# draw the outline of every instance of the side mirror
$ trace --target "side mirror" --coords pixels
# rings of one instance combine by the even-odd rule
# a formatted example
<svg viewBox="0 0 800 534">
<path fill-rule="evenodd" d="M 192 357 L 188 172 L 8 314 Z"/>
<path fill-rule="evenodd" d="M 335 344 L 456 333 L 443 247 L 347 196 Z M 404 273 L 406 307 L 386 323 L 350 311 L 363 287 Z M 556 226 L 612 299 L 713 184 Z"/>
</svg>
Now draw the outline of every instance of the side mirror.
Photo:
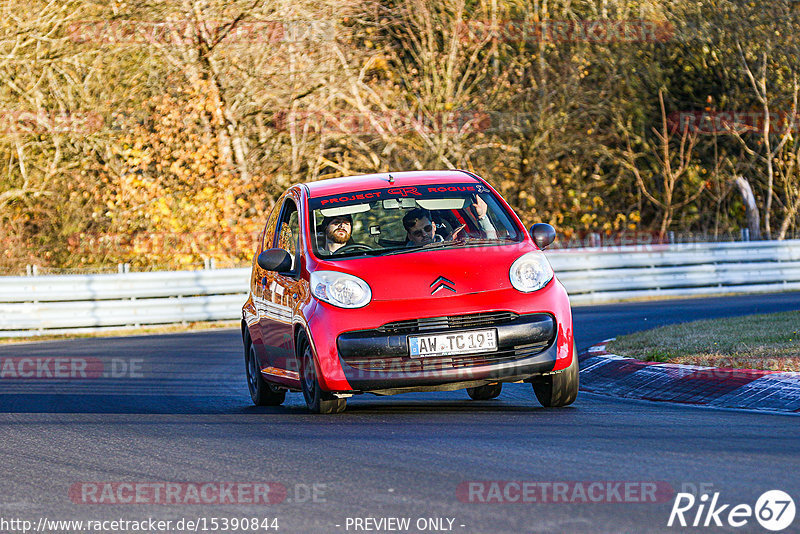
<svg viewBox="0 0 800 534">
<path fill-rule="evenodd" d="M 556 231 L 551 225 L 543 223 L 537 223 L 532 226 L 530 230 L 530 234 L 537 246 L 542 250 L 543 250 L 555 241 L 556 235 Z"/>
<path fill-rule="evenodd" d="M 258 265 L 263 269 L 270 271 L 285 272 L 291 270 L 293 261 L 291 256 L 286 250 L 279 248 L 272 248 L 264 251 L 260 253 L 257 259 Z"/>
</svg>

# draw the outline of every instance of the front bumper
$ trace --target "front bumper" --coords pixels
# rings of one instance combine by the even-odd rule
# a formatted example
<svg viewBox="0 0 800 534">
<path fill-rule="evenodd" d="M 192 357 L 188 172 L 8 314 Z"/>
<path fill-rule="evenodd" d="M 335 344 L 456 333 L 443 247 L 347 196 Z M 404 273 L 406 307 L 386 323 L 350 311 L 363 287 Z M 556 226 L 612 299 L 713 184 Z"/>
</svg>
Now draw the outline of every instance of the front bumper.
<svg viewBox="0 0 800 534">
<path fill-rule="evenodd" d="M 397 301 L 374 301 L 364 308 L 351 310 L 341 310 L 320 302 L 306 314 L 307 319 L 306 328 L 319 364 L 319 380 L 323 390 L 336 392 L 374 391 L 373 385 L 377 383 L 379 388 L 389 380 L 399 388 L 415 383 L 440 384 L 471 381 L 469 377 L 482 376 L 484 380 L 497 380 L 512 381 L 517 375 L 523 379 L 543 372 L 556 371 L 567 368 L 572 360 L 573 337 L 571 313 L 566 291 L 555 278 L 548 286 L 533 294 L 526 294 L 510 289 L 419 300 Z M 449 369 L 421 369 L 411 372 L 406 368 L 395 369 L 399 374 L 390 374 L 373 369 L 361 369 L 356 371 L 339 356 L 339 337 L 345 334 L 379 329 L 389 321 L 402 322 L 417 321 L 420 316 L 456 318 L 478 313 L 500 313 L 504 312 L 525 316 L 535 314 L 546 314 L 554 319 L 555 341 L 540 353 L 519 355 L 520 359 L 510 363 L 506 362 Z M 472 324 L 468 325 L 458 324 L 458 328 L 482 328 L 490 325 Z M 406 339 L 404 334 L 400 351 L 407 357 Z M 435 360 L 423 358 L 429 365 Z M 392 354 L 380 353 L 383 358 Z M 448 330 L 457 328 L 449 325 Z"/>
<path fill-rule="evenodd" d="M 554 316 L 544 313 L 519 315 L 511 312 L 496 312 L 461 316 L 453 316 L 392 323 L 376 329 L 346 332 L 338 336 L 337 346 L 340 363 L 348 382 L 355 391 L 388 390 L 473 381 L 516 381 L 553 370 L 557 359 L 556 341 L 558 327 Z M 418 358 L 409 357 L 408 336 L 414 335 L 456 334 L 474 328 L 494 328 L 497 333 L 497 351 Z"/>
</svg>

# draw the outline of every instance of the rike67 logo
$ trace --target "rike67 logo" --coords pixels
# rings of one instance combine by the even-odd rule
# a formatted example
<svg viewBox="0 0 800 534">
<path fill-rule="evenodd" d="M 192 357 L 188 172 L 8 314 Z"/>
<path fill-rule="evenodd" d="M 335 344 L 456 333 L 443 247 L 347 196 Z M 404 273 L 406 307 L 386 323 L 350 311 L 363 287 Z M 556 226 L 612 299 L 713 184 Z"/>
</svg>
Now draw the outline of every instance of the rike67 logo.
<svg viewBox="0 0 800 534">
<path fill-rule="evenodd" d="M 781 531 L 789 527 L 794 520 L 796 511 L 795 504 L 791 496 L 782 490 L 771 490 L 762 494 L 757 500 L 754 507 L 744 503 L 734 505 L 720 503 L 720 493 L 716 492 L 709 496 L 706 492 L 697 499 L 692 493 L 677 493 L 667 524 L 668 527 L 676 526 L 707 527 L 712 526 L 721 527 L 726 525 L 737 528 L 747 525 L 754 518 L 765 529 L 772 531 Z"/>
</svg>

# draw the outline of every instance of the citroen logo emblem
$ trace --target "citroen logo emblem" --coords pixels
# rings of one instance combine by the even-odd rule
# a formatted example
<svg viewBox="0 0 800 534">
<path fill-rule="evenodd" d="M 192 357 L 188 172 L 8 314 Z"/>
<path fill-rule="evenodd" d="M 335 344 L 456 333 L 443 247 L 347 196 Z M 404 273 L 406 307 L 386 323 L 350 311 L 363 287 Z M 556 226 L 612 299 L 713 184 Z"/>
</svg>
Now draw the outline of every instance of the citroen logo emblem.
<svg viewBox="0 0 800 534">
<path fill-rule="evenodd" d="M 433 295 L 441 290 L 445 289 L 455 293 L 456 291 L 454 282 L 451 281 L 443 276 L 439 276 L 430 286 L 432 289 L 431 294 Z"/>
</svg>

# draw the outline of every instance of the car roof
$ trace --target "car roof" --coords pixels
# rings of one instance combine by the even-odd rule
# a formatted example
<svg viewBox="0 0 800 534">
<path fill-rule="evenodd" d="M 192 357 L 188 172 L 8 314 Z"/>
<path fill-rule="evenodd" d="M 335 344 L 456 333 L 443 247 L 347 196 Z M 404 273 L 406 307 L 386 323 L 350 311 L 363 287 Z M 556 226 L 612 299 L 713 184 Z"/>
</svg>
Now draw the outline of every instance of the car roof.
<svg viewBox="0 0 800 534">
<path fill-rule="evenodd" d="M 474 176 L 464 171 L 456 170 L 448 170 L 446 171 L 410 171 L 382 173 L 345 177 L 327 179 L 306 183 L 311 198 L 341 193 L 393 187 L 439 184 L 460 183 L 474 183 L 478 181 Z M 388 181 L 390 174 L 394 182 Z"/>
</svg>

